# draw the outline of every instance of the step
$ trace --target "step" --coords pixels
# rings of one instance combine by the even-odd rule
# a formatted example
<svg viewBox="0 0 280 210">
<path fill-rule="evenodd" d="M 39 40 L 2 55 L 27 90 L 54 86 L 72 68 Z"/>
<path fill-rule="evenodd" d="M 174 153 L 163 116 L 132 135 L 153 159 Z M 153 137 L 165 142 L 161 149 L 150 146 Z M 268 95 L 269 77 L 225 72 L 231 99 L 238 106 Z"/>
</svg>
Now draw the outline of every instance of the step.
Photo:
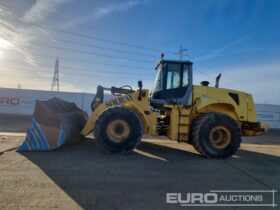
<svg viewBox="0 0 280 210">
<path fill-rule="evenodd" d="M 181 141 L 188 141 L 188 137 L 189 138 L 187 134 L 188 133 L 179 133 L 178 140 Z"/>
<path fill-rule="evenodd" d="M 191 115 L 185 114 L 180 114 L 179 117 L 189 117 Z"/>
<path fill-rule="evenodd" d="M 179 126 L 189 126 L 189 124 L 187 123 L 180 123 Z"/>
</svg>

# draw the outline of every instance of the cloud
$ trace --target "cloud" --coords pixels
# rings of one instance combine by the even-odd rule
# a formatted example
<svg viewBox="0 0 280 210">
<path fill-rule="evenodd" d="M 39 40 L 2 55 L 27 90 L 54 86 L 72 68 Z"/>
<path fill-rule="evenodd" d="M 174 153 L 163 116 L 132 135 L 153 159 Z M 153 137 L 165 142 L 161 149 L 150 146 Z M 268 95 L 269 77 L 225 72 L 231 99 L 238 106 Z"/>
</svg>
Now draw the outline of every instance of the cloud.
<svg viewBox="0 0 280 210">
<path fill-rule="evenodd" d="M 135 0 L 132 0 L 118 4 L 112 4 L 102 7 L 97 8 L 94 14 L 90 15 L 89 18 L 93 18 L 94 19 L 102 17 L 114 12 L 119 11 L 125 11 L 133 7 L 134 7 L 140 3 L 140 2 Z"/>
<path fill-rule="evenodd" d="M 223 68 L 223 74 L 221 80 L 221 85 L 222 83 L 224 88 L 228 86 L 225 84 L 232 84 L 236 89 L 243 90 L 249 93 L 253 94 L 254 97 L 257 103 L 267 103 L 280 104 L 280 93 L 279 95 L 280 85 L 279 81 L 280 75 L 280 61 L 271 61 L 266 63 L 253 63 L 246 65 L 241 65 L 229 68 Z"/>
<path fill-rule="evenodd" d="M 66 3 L 70 2 L 72 0 L 36 0 L 36 2 L 32 5 L 30 9 L 26 11 L 22 18 L 23 21 L 27 23 L 36 23 L 41 22 L 52 13 L 56 11 L 57 7 L 58 7 L 63 4 Z"/>
<path fill-rule="evenodd" d="M 12 24 L 6 20 L 13 19 L 13 15 L 11 11 L 7 8 L 1 5 L 0 10 L 0 38 L 1 40 L 5 40 L 10 43 L 9 48 L 8 46 L 7 50 L 13 50 L 21 55 L 26 62 L 32 65 L 35 65 L 35 61 L 32 55 L 23 49 L 22 44 L 27 42 L 28 41 L 27 37 L 24 37 L 20 32 L 23 28 L 20 26 L 16 24 Z"/>
<path fill-rule="evenodd" d="M 9 9 L 5 7 L 0 5 L 0 38 L 7 40 L 12 44 L 12 47 L 10 48 L 22 56 L 25 62 L 31 65 L 36 65 L 37 59 L 25 47 L 37 40 L 35 35 L 46 37 L 51 37 L 51 33 L 46 30 L 36 25 L 47 20 L 51 13 L 55 13 L 58 7 L 63 4 L 73 0 L 36 0 L 29 9 L 25 11 L 23 16 L 20 19 L 20 21 L 12 21 L 16 19 L 16 18 Z"/>
<path fill-rule="evenodd" d="M 226 44 L 221 47 L 218 48 L 203 56 L 199 57 L 194 60 L 198 61 L 205 60 L 215 58 L 213 57 L 217 57 L 224 56 L 225 55 L 225 51 L 229 50 L 229 49 L 233 50 L 232 48 L 237 45 L 251 38 L 252 36 L 252 34 L 251 34 L 239 38 Z"/>
<path fill-rule="evenodd" d="M 7 16 L 12 15 L 12 12 L 8 10 L 7 9 L 7 8 L 2 5 L 0 5 L 0 14 L 3 15 Z"/>
<path fill-rule="evenodd" d="M 47 75 L 41 75 L 44 71 L 48 72 L 48 69 L 38 68 L 36 67 L 42 59 L 34 55 L 28 46 L 31 46 L 35 43 L 43 41 L 36 37 L 45 37 L 46 39 L 50 39 L 55 35 L 47 29 L 40 27 L 41 23 L 48 20 L 51 14 L 56 12 L 59 6 L 71 0 L 38 0 L 31 5 L 30 9 L 20 11 L 19 9 L 17 14 L 23 13 L 24 15 L 18 21 L 18 16 L 12 13 L 10 9 L 0 5 L 0 41 L 10 43 L 8 47 L 4 49 L 2 45 L 2 56 L 1 60 L 2 67 L 0 71 L 1 75 L 5 78 L 2 84 L 7 87 L 16 87 L 19 82 L 25 88 L 49 89 L 52 73 Z M 66 86 L 67 91 L 71 87 Z M 23 63 L 29 64 L 27 66 Z"/>
<path fill-rule="evenodd" d="M 98 7 L 97 8 L 93 10 L 93 12 L 84 16 L 76 18 L 77 19 L 72 20 L 64 25 L 65 28 L 67 28 L 75 26 L 79 24 L 81 24 L 88 21 L 98 19 L 111 14 L 115 12 L 123 12 L 128 10 L 142 3 L 146 3 L 146 1 L 134 0 L 130 0 L 128 1 L 127 1 L 119 3 L 111 3 L 104 6 Z"/>
</svg>

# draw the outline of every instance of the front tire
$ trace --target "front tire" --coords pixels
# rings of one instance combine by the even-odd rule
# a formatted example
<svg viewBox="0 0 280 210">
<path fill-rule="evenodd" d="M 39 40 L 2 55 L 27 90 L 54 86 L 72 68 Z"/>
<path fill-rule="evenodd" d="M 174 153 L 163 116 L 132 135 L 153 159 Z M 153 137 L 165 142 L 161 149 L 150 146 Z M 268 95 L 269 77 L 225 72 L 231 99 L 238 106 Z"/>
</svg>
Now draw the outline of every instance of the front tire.
<svg viewBox="0 0 280 210">
<path fill-rule="evenodd" d="M 235 121 L 230 117 L 224 114 L 220 113 L 206 113 L 199 117 L 194 123 L 192 130 L 192 144 L 197 151 L 204 156 L 212 158 L 226 158 L 231 156 L 236 153 L 236 152 L 240 146 L 241 140 L 241 134 L 240 129 Z"/>
<path fill-rule="evenodd" d="M 123 107 L 114 107 L 106 110 L 101 114 L 96 122 L 94 133 L 95 138 L 98 146 L 104 151 L 108 153 L 113 153 L 126 154 L 130 153 L 137 145 L 141 141 L 142 137 L 143 129 L 141 121 L 135 112 L 127 108 Z"/>
</svg>

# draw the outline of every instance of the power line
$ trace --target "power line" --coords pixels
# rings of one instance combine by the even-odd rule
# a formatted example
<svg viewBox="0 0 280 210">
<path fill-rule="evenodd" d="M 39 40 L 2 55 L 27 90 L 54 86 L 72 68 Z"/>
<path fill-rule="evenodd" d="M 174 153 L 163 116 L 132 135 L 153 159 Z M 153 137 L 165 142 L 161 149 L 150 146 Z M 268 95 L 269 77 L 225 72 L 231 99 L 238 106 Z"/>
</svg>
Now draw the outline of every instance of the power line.
<svg viewBox="0 0 280 210">
<path fill-rule="evenodd" d="M 74 81 L 72 80 L 77 80 L 77 76 L 79 78 L 83 78 L 83 80 L 90 80 L 90 84 L 93 84 L 98 85 L 97 83 L 93 82 L 92 81 L 90 76 L 89 78 L 89 75 L 81 74 L 77 74 L 79 75 L 75 75 L 75 79 L 73 76 L 71 79 L 68 79 L 63 76 L 61 77 L 62 81 L 66 81 L 71 83 Z M 9 74 L 2 73 L 0 74 L 4 77 L 7 76 L 11 76 L 11 75 L 20 77 L 21 78 L 23 77 L 21 76 L 26 76 L 29 78 L 30 78 L 31 75 L 33 78 L 38 78 L 51 79 L 51 76 L 48 76 L 38 75 L 35 77 L 34 77 L 34 73 L 30 73 L 30 77 L 29 75 L 28 77 L 26 73 L 23 74 L 25 75 L 19 75 L 18 73 L 12 74 L 15 72 L 11 72 L 11 71 L 7 73 Z M 268 95 L 264 95 L 256 94 L 259 96 L 256 98 L 262 98 L 267 96 Z M 270 94 L 269 97 L 275 96 L 278 94 Z M 194 70 L 197 72 L 201 73 L 200 71 Z M 19 69 L 17 68 L 10 68 L 13 69 Z M 118 81 L 123 81 L 122 79 Z M 25 69 L 21 69 L 19 70 L 23 70 Z M 104 77 L 105 79 L 108 77 Z M 94 77 L 94 76 L 92 77 L 93 79 Z M 99 84 L 101 84 L 100 82 Z M 100 79 L 100 76 L 99 77 Z M 102 76 L 101 77 L 102 79 Z"/>
<path fill-rule="evenodd" d="M 133 75 L 138 76 L 151 76 L 152 74 L 132 72 L 128 73 L 130 74 L 128 75 L 127 72 L 121 71 L 108 71 L 85 68 L 81 68 L 81 67 L 76 68 L 64 65 L 60 65 L 61 68 L 65 70 L 70 71 L 67 69 L 73 70 L 72 72 L 80 74 L 81 73 L 76 71 L 79 70 L 88 71 L 86 72 L 91 73 L 114 74 L 120 75 L 121 74 L 126 74 L 121 76 L 123 77 L 124 76 L 133 76 Z M 13 63 L 22 63 L 26 64 L 25 62 L 13 60 L 0 58 L 2 60 Z M 36 63 L 41 66 L 39 67 L 52 68 L 52 66 L 47 64 L 40 63 Z M 31 67 L 34 68 L 36 67 Z"/>
<path fill-rule="evenodd" d="M 145 69 L 147 70 L 148 68 L 136 66 L 124 65 L 110 63 L 106 63 L 102 62 L 92 61 L 81 59 L 76 59 L 76 58 L 60 56 L 61 59 L 72 62 L 75 61 L 73 62 L 84 63 L 93 64 L 104 65 L 118 67 L 124 68 L 137 69 Z M 40 57 L 51 58 L 55 58 L 55 56 L 51 55 L 42 54 L 38 53 L 32 53 L 32 55 Z"/>
<path fill-rule="evenodd" d="M 85 35 L 77 33 L 66 31 L 58 29 L 55 29 L 51 28 L 51 30 L 57 31 L 63 33 L 70 34 L 74 36 L 77 36 L 86 38 L 100 41 L 109 43 L 114 44 L 125 46 L 127 47 L 140 49 L 145 50 L 152 51 L 160 53 L 165 51 L 157 49 L 151 48 L 143 47 L 135 45 L 128 44 L 123 42 L 120 42 L 109 40 L 102 38 L 97 37 L 89 35 Z M 169 52 L 164 52 L 167 53 L 171 53 Z"/>
<path fill-rule="evenodd" d="M 158 58 L 158 56 L 151 55 L 147 54 L 139 53 L 131 51 L 121 50 L 113 48 L 109 48 L 95 45 L 82 43 L 81 42 L 77 42 L 66 40 L 58 39 L 56 38 L 55 40 L 66 43 L 77 45 L 93 48 L 98 49 L 107 50 L 116 52 L 121 53 L 132 55 L 148 57 Z"/>
<path fill-rule="evenodd" d="M 78 73 L 75 71 L 80 70 L 84 70 L 84 74 L 86 70 L 87 73 L 96 73 L 109 74 L 113 75 L 115 74 L 122 77 L 122 78 L 124 77 L 128 77 L 132 76 L 133 77 L 135 76 L 140 77 L 144 77 L 142 76 L 146 77 L 153 76 L 150 74 L 151 75 L 143 74 L 131 73 L 127 74 L 126 72 L 116 71 L 118 72 L 114 71 L 107 71 L 93 70 L 81 68 L 77 69 L 71 67 L 65 66 L 61 66 L 64 70 L 62 71 L 65 71 L 66 69 L 67 72 Z M 78 74 L 80 74 L 79 72 Z"/>
<path fill-rule="evenodd" d="M 107 74 L 114 75 L 114 79 L 133 78 L 141 78 L 145 77 L 150 78 L 148 79 L 153 78 L 151 74 L 151 76 L 144 74 L 138 74 L 134 73 L 130 74 L 127 74 L 123 72 L 115 72 L 101 71 L 90 69 L 77 69 L 65 66 L 60 66 L 60 78 L 62 78 L 65 76 L 74 76 L 75 78 L 79 77 L 92 78 L 112 78 L 103 74 Z M 13 70 L 17 70 L 18 72 L 23 71 L 25 71 L 24 74 L 26 74 L 26 72 L 31 70 L 32 69 L 23 68 L 11 67 L 8 73 L 10 73 L 7 75 L 17 75 L 15 74 L 11 74 L 15 72 L 10 72 Z M 43 75 L 41 75 L 47 72 L 39 72 L 33 71 L 32 73 L 31 71 L 33 77 L 35 72 L 36 73 L 40 74 L 40 75 L 36 77 L 47 78 L 49 79 L 51 77 L 50 73 L 49 76 Z M 43 67 L 49 69 L 53 67 L 49 65 L 48 65 L 40 65 L 40 67 Z M 86 70 L 82 72 L 76 72 L 80 70 Z M 95 73 L 102 73 L 102 75 L 99 75 Z M 3 75 L 3 73 L 0 74 Z"/>
<path fill-rule="evenodd" d="M 149 68 L 145 67 L 137 66 L 125 65 L 119 64 L 107 63 L 95 61 L 84 60 L 82 59 L 78 59 L 70 57 L 59 56 L 61 59 L 72 62 L 84 63 L 93 64 L 109 66 L 125 68 L 133 69 L 150 70 Z M 54 59 L 56 58 L 56 56 L 52 55 L 36 53 L 30 53 L 32 56 L 39 57 Z M 14 62 L 27 64 L 27 62 L 19 61 L 10 59 L 0 58 L 2 60 L 4 60 Z"/>
<path fill-rule="evenodd" d="M 47 29 L 61 33 L 68 34 L 74 36 L 81 37 L 89 39 L 95 40 L 112 44 L 114 44 L 131 48 L 133 48 L 150 51 L 161 53 L 162 52 L 166 53 L 173 54 L 172 52 L 168 51 L 164 51 L 161 49 L 152 48 L 148 47 L 145 47 L 137 45 L 129 44 L 124 42 L 120 42 L 102 38 L 100 37 L 90 35 L 86 34 L 76 33 L 77 32 L 68 31 L 60 29 L 50 27 L 46 27 L 35 23 L 28 23 L 28 25 L 32 25 L 38 27 L 42 29 Z M 18 19 L 10 18 L 5 18 L 7 19 L 14 22 L 18 22 L 26 25 L 27 23 Z"/>
<path fill-rule="evenodd" d="M 66 76 L 70 76 L 72 75 L 66 73 L 71 73 L 75 74 L 75 77 L 84 78 L 88 79 L 91 78 L 108 78 L 108 76 L 103 75 L 104 73 L 107 74 L 115 74 L 119 75 L 123 73 L 124 72 L 112 72 L 95 70 L 91 69 L 79 68 L 76 69 L 68 66 L 61 66 L 63 65 L 59 66 L 63 69 L 62 71 L 67 74 L 63 74 L 62 78 L 64 78 Z M 139 76 L 142 77 L 144 76 L 151 80 L 152 76 L 141 74 L 132 73 L 130 74 L 124 74 L 120 77 L 122 78 L 126 78 L 130 77 L 135 78 L 135 77 L 139 78 Z M 206 77 L 212 78 L 210 75 L 200 70 L 196 68 L 195 67 L 194 72 L 198 72 L 203 75 L 208 76 Z M 40 67 L 51 68 L 51 66 L 50 65 L 46 65 L 40 64 Z M 28 69 L 16 68 L 12 67 L 12 69 L 22 70 L 26 70 Z M 84 70 L 88 72 L 84 73 L 86 72 L 77 72 L 77 70 Z M 95 73 L 99 73 L 98 72 L 103 74 L 101 75 L 94 75 Z M 46 77 L 38 76 L 44 78 L 48 78 L 50 77 Z M 119 79 L 119 77 L 115 77 L 115 79 Z M 231 84 L 227 84 L 230 86 L 231 86 Z"/>
<path fill-rule="evenodd" d="M 59 81 L 67 81 L 73 83 L 73 81 L 82 80 L 83 82 L 86 81 L 91 81 L 87 84 L 93 84 L 100 85 L 100 84 L 108 82 L 108 76 L 101 75 L 95 76 L 96 75 L 89 76 L 89 74 L 82 74 L 78 73 L 80 74 L 75 74 L 74 77 L 70 74 L 60 74 L 59 77 Z M 52 78 L 52 76 L 42 75 L 38 75 L 34 76 L 34 73 L 21 72 L 24 74 L 20 75 L 19 73 L 11 72 L 7 72 L 9 73 L 1 73 L 2 78 L 3 77 L 8 76 L 8 77 L 12 76 L 16 78 L 17 77 L 21 78 L 21 79 L 26 77 L 28 78 L 32 77 L 34 81 L 34 79 L 42 79 L 45 81 L 46 81 Z M 127 75 L 123 75 L 125 76 L 118 77 L 114 77 L 114 82 L 122 82 L 124 81 L 123 78 L 129 76 Z M 96 78 L 100 79 L 99 80 L 99 83 L 92 82 L 93 80 L 91 79 Z M 13 69 L 18 70 L 29 70 L 27 69 L 12 68 L 13 71 Z M 138 78 L 136 79 L 135 77 L 135 83 L 139 80 Z M 63 69 L 60 69 L 60 73 L 62 70 Z M 110 83 L 113 85 L 113 84 L 111 81 Z"/>
<path fill-rule="evenodd" d="M 50 38 L 36 34 L 36 35 L 33 33 L 22 31 L 19 32 L 24 33 L 33 36 L 37 38 L 54 42 L 60 42 L 67 43 L 69 44 L 82 46 L 91 48 L 96 49 L 98 49 L 110 51 L 127 54 L 132 55 L 147 57 L 159 58 L 158 57 L 158 56 L 147 54 L 142 53 L 138 53 L 133 51 L 122 50 L 114 48 L 105 47 L 97 45 L 90 44 L 81 42 L 73 41 L 65 39 L 57 38 Z"/>
<path fill-rule="evenodd" d="M 26 46 L 38 48 L 40 48 L 39 46 L 47 48 L 60 50 L 70 52 L 68 51 L 72 52 L 84 54 L 87 54 L 97 56 L 105 57 L 107 58 L 120 59 L 128 61 L 132 61 L 146 63 L 151 63 L 152 61 L 138 59 L 128 58 L 120 56 L 116 56 L 107 54 L 97 53 L 89 51 L 78 50 L 69 48 L 62 47 L 50 46 L 42 44 L 40 44 L 35 46 L 28 44 L 30 45 L 24 45 Z"/>
<path fill-rule="evenodd" d="M 37 24 L 34 24 L 34 23 L 30 25 L 33 25 L 42 29 L 46 29 L 45 28 L 62 33 L 67 34 L 69 34 L 75 36 L 82 37 L 86 38 L 100 41 L 108 43 L 115 44 L 132 48 L 136 48 L 139 49 L 152 51 L 157 52 L 162 52 L 162 50 L 157 49 L 153 48 L 149 48 L 135 45 L 127 44 L 129 43 L 119 42 L 102 38 L 90 35 L 87 35 L 64 30 L 47 27 L 43 27 Z M 240 83 L 240 81 L 238 81 L 239 84 L 251 90 L 254 89 L 247 85 Z M 22 21 L 9 18 L 6 18 L 12 20 L 10 21 L 20 22 L 26 24 L 26 23 Z M 149 62 L 150 64 L 150 61 L 137 60 L 140 62 Z M 128 59 L 121 57 L 122 58 L 118 57 L 118 58 L 114 56 L 114 58 L 121 59 Z M 101 56 L 107 56 L 109 55 L 101 54 L 103 55 L 98 55 Z M 214 68 L 210 67 L 207 65 L 208 67 L 206 68 L 212 69 Z M 196 62 L 200 63 L 202 62 L 198 61 Z M 206 64 L 201 64 L 205 66 L 206 66 Z M 170 52 L 164 52 L 167 53 L 172 53 Z M 67 50 L 69 49 L 65 49 L 63 50 Z M 78 44 L 77 42 L 76 44 Z M 258 92 L 257 90 L 256 92 Z"/>
<path fill-rule="evenodd" d="M 108 40 L 101 38 L 88 35 L 80 34 L 66 31 L 58 29 L 50 28 L 51 30 L 58 31 L 63 33 L 67 33 L 72 35 L 84 37 L 86 38 L 97 39 L 97 40 L 106 42 L 111 43 L 123 45 L 131 47 L 131 45 L 125 43 L 121 43 L 110 40 Z M 64 50 L 69 51 L 69 50 L 72 51 L 79 53 L 83 53 L 100 56 L 105 56 L 118 59 L 123 59 L 127 60 L 127 58 L 117 56 L 113 56 L 104 54 L 90 52 L 88 51 L 84 51 L 67 48 L 56 47 L 50 46 L 44 46 L 46 47 L 56 49 Z M 180 59 L 183 59 L 183 53 L 188 49 L 184 49 L 181 47 L 178 53 L 180 55 Z M 151 61 L 142 60 L 136 59 L 129 59 L 132 60 L 140 62 L 145 62 L 150 63 Z M 39 24 L 34 24 L 38 27 L 43 28 L 40 26 L 37 25 Z M 146 49 L 148 48 L 139 47 L 142 49 Z M 62 40 L 60 41 L 64 41 L 68 42 L 70 41 Z M 74 43 L 77 44 L 83 44 L 81 43 Z M 158 52 L 159 52 L 159 50 L 155 50 Z M 132 47 L 136 47 L 138 46 L 134 46 Z M 201 70 L 200 72 L 202 72 Z"/>
<path fill-rule="evenodd" d="M 64 48 L 48 46 L 44 46 L 50 48 L 59 49 L 69 51 L 73 50 L 72 51 L 80 53 L 84 53 L 91 54 L 99 56 L 108 56 L 114 58 L 123 59 L 127 59 L 123 57 L 122 57 L 106 55 L 104 54 L 94 53 L 86 51 L 81 51 L 68 48 Z M 142 62 L 151 63 L 152 61 L 143 60 L 135 59 L 131 59 L 129 60 L 134 60 L 140 62 Z M 246 88 L 246 89 L 249 88 L 252 92 L 252 88 L 239 82 L 239 86 L 240 85 Z M 206 67 L 213 70 L 214 69 L 205 64 L 200 62 L 199 60 L 198 63 L 200 63 Z M 182 55 L 179 56 L 181 57 L 183 56 L 183 52 L 187 49 L 180 49 L 182 50 L 178 52 L 182 54 Z M 204 74 L 206 73 L 200 70 L 200 72 L 209 77 L 212 78 L 210 75 Z M 224 82 L 223 83 L 228 85 L 231 86 L 231 84 Z M 255 89 L 253 92 L 257 92 Z"/>
<path fill-rule="evenodd" d="M 77 71 L 78 70 L 91 71 L 86 73 L 90 74 L 94 73 L 99 72 L 103 74 L 106 73 L 112 74 L 116 74 L 118 75 L 123 73 L 122 77 L 128 77 L 131 75 L 133 78 L 133 75 L 138 76 L 144 76 L 144 75 L 139 73 L 139 74 L 134 72 L 130 72 L 129 75 L 125 75 L 124 72 L 118 71 L 104 71 L 92 69 L 82 68 L 81 67 L 75 68 L 68 66 L 61 65 L 63 66 L 60 67 L 64 69 L 63 71 L 65 72 L 66 70 L 66 73 L 69 72 L 77 74 L 76 70 Z M 201 70 L 196 67 L 194 68 L 194 72 L 198 72 L 203 75 L 211 79 L 213 79 L 213 77 Z M 43 64 L 41 63 L 37 63 L 41 66 L 39 67 L 53 68 L 49 65 Z M 13 60 L 6 60 L 6 61 L 14 63 L 24 63 L 26 62 L 22 62 Z M 222 81 L 222 83 L 227 85 L 231 87 L 233 86 L 229 83 Z M 56 56 L 50 56 L 50 58 L 54 58 Z M 151 78 L 146 74 L 144 74 L 149 78 Z M 69 71 L 68 69 L 72 70 L 74 71 Z M 82 75 L 81 74 L 80 71 L 78 74 Z M 88 77 L 88 75 L 83 75 L 86 76 Z M 2 60 L 4 60 L 3 57 Z M 94 76 L 97 77 L 99 76 Z"/>
<path fill-rule="evenodd" d="M 211 79 L 211 80 L 214 79 L 213 77 L 201 70 L 199 70 L 196 66 L 194 69 L 194 73 L 197 72 L 198 72 L 203 75 Z M 234 84 L 232 83 L 233 84 L 223 81 L 220 82 L 234 89 L 234 86 L 236 86 L 236 84 L 232 85 Z M 238 83 L 237 85 L 239 85 Z"/>
<path fill-rule="evenodd" d="M 97 72 L 105 73 L 109 73 L 113 74 L 124 73 L 122 72 L 112 72 L 102 71 L 90 69 L 80 68 L 81 67 L 77 68 L 76 69 L 72 67 L 66 66 L 60 66 L 67 69 L 71 69 L 75 70 L 77 69 L 82 70 L 86 70 Z M 197 72 L 201 73 L 203 75 L 207 76 L 209 78 L 213 79 L 213 77 L 201 70 L 195 67 L 194 71 Z M 46 57 L 55 58 L 55 56 L 47 55 L 39 55 L 35 54 L 35 55 L 43 57 Z M 223 83 L 227 85 L 232 87 L 232 84 L 223 81 L 220 83 Z M 62 58 L 64 59 L 72 61 L 76 59 L 70 58 Z M 84 62 L 95 63 L 97 62 L 87 61 L 83 61 L 79 60 L 79 62 Z M 102 65 L 110 65 L 115 66 L 117 65 L 111 64 L 99 63 Z M 42 65 L 44 64 L 39 63 L 42 66 L 49 67 L 51 66 Z M 135 76 L 135 73 L 134 72 L 130 72 L 129 75 L 134 74 Z M 12 61 L 17 63 L 20 61 Z M 252 91 L 257 93 L 260 91 Z M 22 63 L 26 63 L 24 62 L 19 62 Z M 8 60 L 6 61 L 10 61 L 12 60 Z M 127 77 L 127 75 L 124 76 Z M 251 91 L 253 90 L 251 89 L 250 89 Z M 133 68 L 135 68 L 134 66 Z M 76 73 L 75 71 L 74 73 Z"/>
<path fill-rule="evenodd" d="M 208 65 L 200 61 L 195 61 L 195 58 L 193 58 L 190 56 L 189 56 L 191 59 L 197 63 L 198 63 L 207 68 L 213 71 L 218 74 L 220 73 L 215 69 L 212 67 L 211 67 Z M 249 89 L 251 91 L 256 93 L 260 92 L 260 91 L 247 85 L 248 84 L 241 83 L 243 82 L 238 81 L 238 85 L 245 87 L 245 89 Z M 228 83 L 221 81 L 225 84 L 230 84 Z"/>
<path fill-rule="evenodd" d="M 66 81 L 70 83 L 73 83 L 73 80 L 64 78 L 61 78 L 62 81 Z M 96 86 L 101 84 L 96 83 L 91 81 L 89 84 L 91 85 L 95 85 Z M 20 75 L 16 74 L 13 76 L 19 76 L 21 78 L 27 75 Z M 47 78 L 43 76 L 38 76 L 34 79 L 39 78 Z M 0 74 L 5 77 L 6 76 L 10 76 L 10 74 L 6 75 L 8 74 L 5 75 L 4 73 L 4 75 Z M 51 79 L 51 75 L 50 77 L 46 77 L 49 79 Z M 74 77 L 73 79 L 75 79 Z"/>
</svg>

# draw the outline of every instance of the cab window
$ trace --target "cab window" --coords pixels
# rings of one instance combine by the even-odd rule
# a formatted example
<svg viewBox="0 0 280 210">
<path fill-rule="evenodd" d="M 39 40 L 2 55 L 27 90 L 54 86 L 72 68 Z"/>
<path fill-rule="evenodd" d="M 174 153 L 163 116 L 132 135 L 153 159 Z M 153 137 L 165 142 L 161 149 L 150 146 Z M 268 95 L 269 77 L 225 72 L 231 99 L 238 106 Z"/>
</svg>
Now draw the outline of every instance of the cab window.
<svg viewBox="0 0 280 210">
<path fill-rule="evenodd" d="M 180 88 L 180 83 L 181 65 L 179 64 L 170 64 L 168 65 L 167 80 L 166 89 L 169 89 Z"/>
<path fill-rule="evenodd" d="M 187 87 L 188 85 L 189 79 L 189 75 L 188 77 L 189 73 L 189 65 L 184 65 L 183 68 L 183 74 L 182 83 L 182 87 Z"/>
</svg>

